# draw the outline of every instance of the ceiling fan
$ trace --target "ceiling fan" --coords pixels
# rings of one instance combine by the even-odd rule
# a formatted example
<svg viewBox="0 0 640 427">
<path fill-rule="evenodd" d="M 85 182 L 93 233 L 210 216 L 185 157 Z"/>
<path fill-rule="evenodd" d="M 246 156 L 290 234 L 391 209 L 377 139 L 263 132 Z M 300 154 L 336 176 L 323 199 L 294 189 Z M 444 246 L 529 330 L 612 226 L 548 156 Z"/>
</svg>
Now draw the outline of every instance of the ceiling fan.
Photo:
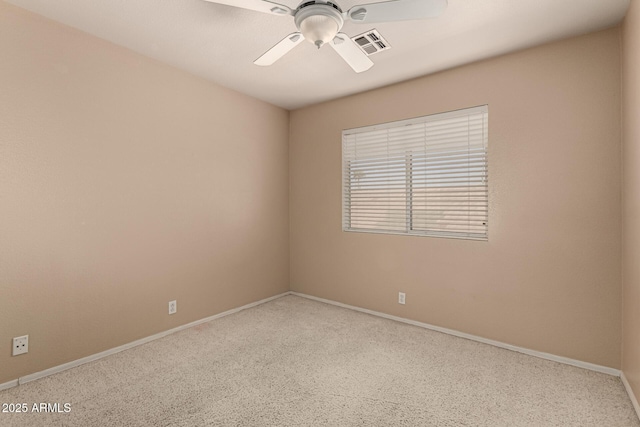
<svg viewBox="0 0 640 427">
<path fill-rule="evenodd" d="M 357 5 L 345 12 L 336 4 L 325 0 L 317 0 L 303 1 L 296 9 L 266 0 L 205 0 L 212 2 L 277 15 L 292 15 L 298 32 L 291 33 L 253 62 L 262 66 L 270 66 L 303 40 L 307 40 L 319 48 L 328 43 L 346 62 L 357 73 L 368 70 L 374 64 L 358 47 L 348 35 L 340 32 L 345 20 L 357 23 L 373 23 L 431 18 L 439 16 L 447 7 L 449 0 L 394 0 L 375 3 Z"/>
</svg>

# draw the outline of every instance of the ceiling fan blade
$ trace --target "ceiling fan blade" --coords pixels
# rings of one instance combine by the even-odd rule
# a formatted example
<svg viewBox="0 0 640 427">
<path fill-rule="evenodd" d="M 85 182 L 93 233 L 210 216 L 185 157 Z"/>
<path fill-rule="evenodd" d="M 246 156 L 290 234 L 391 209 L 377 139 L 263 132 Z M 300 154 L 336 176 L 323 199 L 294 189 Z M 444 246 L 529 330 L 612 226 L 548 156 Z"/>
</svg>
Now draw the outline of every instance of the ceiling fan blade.
<svg viewBox="0 0 640 427">
<path fill-rule="evenodd" d="M 255 59 L 254 64 L 262 66 L 267 66 L 271 65 L 287 53 L 303 40 L 305 40 L 301 33 L 297 32 L 289 35 L 275 45 L 256 60 Z"/>
<path fill-rule="evenodd" d="M 334 39 L 330 43 L 331 47 L 339 54 L 356 73 L 359 73 L 367 70 L 375 64 L 368 58 L 366 54 L 361 51 L 348 35 L 339 32 Z"/>
<path fill-rule="evenodd" d="M 265 0 L 204 0 L 214 3 L 226 5 L 256 11 L 278 15 L 293 15 L 293 10 L 287 6 Z"/>
<path fill-rule="evenodd" d="M 348 10 L 346 14 L 346 18 L 356 23 L 372 23 L 433 18 L 439 16 L 447 8 L 448 0 L 394 0 L 378 3 L 357 5 Z"/>
</svg>

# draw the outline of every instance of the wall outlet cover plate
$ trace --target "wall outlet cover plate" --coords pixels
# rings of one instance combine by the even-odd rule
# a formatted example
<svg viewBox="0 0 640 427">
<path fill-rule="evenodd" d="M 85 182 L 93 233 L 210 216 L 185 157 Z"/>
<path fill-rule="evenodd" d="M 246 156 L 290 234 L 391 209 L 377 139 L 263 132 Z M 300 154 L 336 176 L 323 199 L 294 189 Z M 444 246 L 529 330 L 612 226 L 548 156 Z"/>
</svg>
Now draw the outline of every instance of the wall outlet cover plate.
<svg viewBox="0 0 640 427">
<path fill-rule="evenodd" d="M 12 355 L 15 356 L 27 353 L 28 351 L 28 335 L 24 335 L 26 336 L 15 337 L 13 338 Z"/>
</svg>

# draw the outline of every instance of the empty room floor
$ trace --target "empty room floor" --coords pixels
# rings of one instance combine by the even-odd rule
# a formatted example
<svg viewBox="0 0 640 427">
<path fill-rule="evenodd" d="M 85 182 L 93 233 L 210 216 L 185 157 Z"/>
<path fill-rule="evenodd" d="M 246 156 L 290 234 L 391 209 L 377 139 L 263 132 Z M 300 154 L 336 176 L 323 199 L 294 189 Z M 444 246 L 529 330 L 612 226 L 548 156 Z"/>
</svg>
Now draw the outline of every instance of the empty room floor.
<svg viewBox="0 0 640 427">
<path fill-rule="evenodd" d="M 204 426 L 534 426 L 640 426 L 631 403 L 619 378 L 553 362 L 291 295 L 164 337 L 152 342 L 0 393 L 0 403 L 27 403 L 28 413 L 0 413 L 1 426 Z M 30 412 L 34 403 L 68 403 L 68 413 Z"/>
</svg>

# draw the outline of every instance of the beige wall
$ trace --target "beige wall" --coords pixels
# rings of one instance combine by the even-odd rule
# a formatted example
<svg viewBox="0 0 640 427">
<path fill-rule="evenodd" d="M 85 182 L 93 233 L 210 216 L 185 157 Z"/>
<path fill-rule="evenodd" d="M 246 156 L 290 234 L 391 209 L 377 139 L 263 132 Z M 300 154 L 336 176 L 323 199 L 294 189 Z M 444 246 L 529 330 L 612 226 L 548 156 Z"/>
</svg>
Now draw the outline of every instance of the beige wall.
<svg viewBox="0 0 640 427">
<path fill-rule="evenodd" d="M 622 369 L 633 389 L 636 397 L 640 397 L 640 5 L 638 0 L 633 0 L 623 25 L 622 36 L 623 52 L 622 56 L 623 72 L 622 90 L 623 120 L 623 227 L 624 236 L 623 255 L 623 295 L 624 299 L 623 314 L 623 344 Z"/>
<path fill-rule="evenodd" d="M 226 89 L 82 33 L 0 2 L 0 349 L 0 383 L 76 359 L 288 290 L 288 112 Z M 30 353 L 17 357 L 10 357 L 11 336 L 30 334 Z M 167 315 L 168 300 L 178 300 L 178 314 Z"/>
<path fill-rule="evenodd" d="M 621 282 L 620 63 L 618 28 L 558 42 L 354 96 L 293 111 L 290 126 L 290 257 L 292 290 L 347 303 L 541 351 L 616 368 L 620 367 Z M 480 105 L 489 104 L 490 241 L 486 242 L 341 232 L 341 130 L 360 126 Z M 406 306 L 397 305 L 397 291 L 407 292 Z"/>
</svg>

